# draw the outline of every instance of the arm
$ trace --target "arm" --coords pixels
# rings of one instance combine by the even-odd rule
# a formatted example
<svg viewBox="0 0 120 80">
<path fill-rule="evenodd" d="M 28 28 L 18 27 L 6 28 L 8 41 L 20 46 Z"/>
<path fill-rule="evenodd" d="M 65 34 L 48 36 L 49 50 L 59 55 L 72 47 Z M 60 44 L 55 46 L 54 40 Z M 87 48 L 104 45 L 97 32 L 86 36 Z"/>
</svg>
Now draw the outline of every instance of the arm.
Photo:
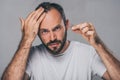
<svg viewBox="0 0 120 80">
<path fill-rule="evenodd" d="M 45 16 L 45 13 L 43 13 L 44 9 L 42 8 L 41 8 L 36 11 L 34 11 L 31 13 L 29 15 L 25 20 L 21 19 L 22 27 L 22 39 L 19 45 L 18 49 L 15 54 L 12 60 L 8 66 L 3 74 L 2 79 L 3 80 L 22 80 L 25 72 L 27 60 L 29 55 L 29 53 L 32 43 L 34 40 L 38 32 L 38 29 L 40 24 L 42 20 Z"/>
<path fill-rule="evenodd" d="M 95 30 L 95 29 L 91 23 L 85 23 L 77 25 L 72 28 L 73 31 L 80 34 L 94 47 L 98 53 L 98 54 L 103 62 L 107 69 L 108 70 L 104 73 L 103 78 L 107 80 L 112 80 L 110 79 L 115 80 L 120 80 L 120 62 L 113 56 L 111 51 L 107 48 L 97 34 Z"/>
<path fill-rule="evenodd" d="M 25 40 L 21 41 L 20 45 L 21 44 L 22 45 L 17 51 L 14 56 L 12 60 L 6 69 L 2 77 L 3 80 L 22 80 L 23 77 L 22 77 L 24 74 L 25 69 L 26 65 L 27 59 L 31 45 L 32 44 L 27 43 L 27 41 L 23 41 Z"/>
<path fill-rule="evenodd" d="M 106 47 L 102 41 L 100 41 L 100 42 L 96 48 L 96 50 L 98 53 L 100 57 L 105 65 L 107 69 L 107 72 L 104 73 L 103 78 L 107 79 L 108 80 L 108 78 L 107 75 L 111 76 L 109 77 L 111 78 L 109 80 L 111 80 L 111 79 L 114 80 L 119 80 L 120 78 L 120 62 L 113 56 L 111 51 Z M 100 40 L 100 39 L 99 38 L 99 40 Z"/>
</svg>

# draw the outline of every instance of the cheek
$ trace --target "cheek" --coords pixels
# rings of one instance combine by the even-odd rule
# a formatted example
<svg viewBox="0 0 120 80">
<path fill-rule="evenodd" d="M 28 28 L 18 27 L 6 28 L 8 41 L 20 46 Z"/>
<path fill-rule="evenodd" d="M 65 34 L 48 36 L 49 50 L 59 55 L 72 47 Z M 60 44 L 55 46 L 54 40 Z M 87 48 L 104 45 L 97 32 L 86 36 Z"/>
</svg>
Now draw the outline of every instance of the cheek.
<svg viewBox="0 0 120 80">
<path fill-rule="evenodd" d="M 63 39 L 65 35 L 65 30 L 63 30 L 57 33 L 57 39 L 59 40 L 63 40 Z"/>
<path fill-rule="evenodd" d="M 42 40 L 45 44 L 49 42 L 49 37 L 43 38 L 45 37 L 41 37 Z"/>
<path fill-rule="evenodd" d="M 44 37 L 40 36 L 40 35 L 39 33 L 39 37 L 42 41 L 42 42 L 46 43 L 45 44 L 49 42 L 49 37 Z"/>
</svg>

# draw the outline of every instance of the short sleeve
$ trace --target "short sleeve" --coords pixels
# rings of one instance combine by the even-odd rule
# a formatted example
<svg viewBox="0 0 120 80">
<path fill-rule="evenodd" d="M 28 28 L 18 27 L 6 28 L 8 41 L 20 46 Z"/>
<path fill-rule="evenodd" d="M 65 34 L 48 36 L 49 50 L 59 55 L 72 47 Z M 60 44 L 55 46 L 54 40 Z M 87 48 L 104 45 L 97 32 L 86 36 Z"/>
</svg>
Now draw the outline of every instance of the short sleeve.
<svg viewBox="0 0 120 80">
<path fill-rule="evenodd" d="M 106 72 L 106 68 L 99 56 L 95 50 L 95 48 L 93 51 L 95 54 L 93 58 L 92 65 L 92 75 L 96 75 L 96 74 L 101 77 L 102 77 L 105 72 Z"/>
</svg>

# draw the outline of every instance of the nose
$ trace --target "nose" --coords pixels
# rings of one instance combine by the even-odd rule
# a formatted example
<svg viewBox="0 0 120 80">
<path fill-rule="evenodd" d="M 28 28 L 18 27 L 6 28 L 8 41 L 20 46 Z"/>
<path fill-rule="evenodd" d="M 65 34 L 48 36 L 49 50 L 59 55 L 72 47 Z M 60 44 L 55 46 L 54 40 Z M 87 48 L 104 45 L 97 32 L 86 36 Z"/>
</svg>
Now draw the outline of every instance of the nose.
<svg viewBox="0 0 120 80">
<path fill-rule="evenodd" d="M 50 40 L 53 41 L 56 39 L 56 34 L 55 33 L 51 31 L 50 34 Z"/>
</svg>

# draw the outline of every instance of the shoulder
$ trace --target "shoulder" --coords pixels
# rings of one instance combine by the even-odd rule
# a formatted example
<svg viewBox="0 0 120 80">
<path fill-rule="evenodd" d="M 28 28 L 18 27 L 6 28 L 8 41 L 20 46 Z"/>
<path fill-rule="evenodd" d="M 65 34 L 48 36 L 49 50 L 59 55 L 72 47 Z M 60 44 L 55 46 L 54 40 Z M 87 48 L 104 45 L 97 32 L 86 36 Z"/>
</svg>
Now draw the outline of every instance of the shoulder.
<svg viewBox="0 0 120 80">
<path fill-rule="evenodd" d="M 41 45 L 32 46 L 30 50 L 30 55 L 31 55 L 35 54 L 40 53 L 40 54 L 45 52 L 46 49 L 45 48 L 43 44 L 39 44 Z"/>
<path fill-rule="evenodd" d="M 39 44 L 41 45 L 32 46 L 30 50 L 31 52 L 34 51 L 40 51 L 44 50 L 44 48 L 43 44 Z"/>
<path fill-rule="evenodd" d="M 84 49 L 82 48 L 87 49 L 93 49 L 93 47 L 87 44 L 76 41 L 71 41 L 72 45 L 77 48 L 81 48 Z"/>
<path fill-rule="evenodd" d="M 76 50 L 74 51 L 80 51 L 78 52 L 89 54 L 89 53 L 93 55 L 95 55 L 96 51 L 95 50 L 91 45 L 83 43 L 76 41 L 71 41 L 71 43 L 72 47 Z"/>
<path fill-rule="evenodd" d="M 35 59 L 36 57 L 36 60 L 39 56 L 40 58 L 40 55 L 44 53 L 45 49 L 43 44 L 39 44 L 41 45 L 33 46 L 31 48 L 29 54 L 29 59 Z"/>
</svg>

